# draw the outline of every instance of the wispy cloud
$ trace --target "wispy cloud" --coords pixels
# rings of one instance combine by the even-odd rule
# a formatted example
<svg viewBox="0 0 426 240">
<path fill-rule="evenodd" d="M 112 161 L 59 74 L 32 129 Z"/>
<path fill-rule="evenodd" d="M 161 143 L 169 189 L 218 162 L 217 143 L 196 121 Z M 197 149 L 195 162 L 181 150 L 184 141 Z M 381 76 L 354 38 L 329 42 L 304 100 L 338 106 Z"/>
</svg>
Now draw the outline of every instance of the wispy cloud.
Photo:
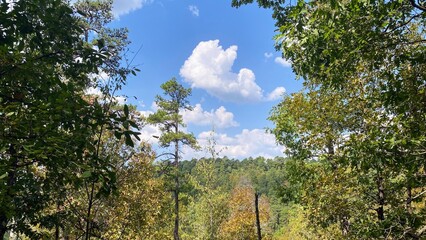
<svg viewBox="0 0 426 240">
<path fill-rule="evenodd" d="M 198 7 L 194 5 L 190 5 L 188 8 L 189 10 L 193 15 L 198 17 L 199 15 L 199 11 Z"/>
<path fill-rule="evenodd" d="M 115 17 L 117 17 L 117 18 L 123 15 L 125 15 L 131 12 L 141 8 L 146 5 L 153 2 L 153 0 L 114 0 L 113 5 L 113 10 L 112 10 Z"/>
<path fill-rule="evenodd" d="M 272 57 L 273 55 L 273 53 L 267 52 L 265 52 L 264 55 L 265 58 L 268 59 Z"/>
</svg>

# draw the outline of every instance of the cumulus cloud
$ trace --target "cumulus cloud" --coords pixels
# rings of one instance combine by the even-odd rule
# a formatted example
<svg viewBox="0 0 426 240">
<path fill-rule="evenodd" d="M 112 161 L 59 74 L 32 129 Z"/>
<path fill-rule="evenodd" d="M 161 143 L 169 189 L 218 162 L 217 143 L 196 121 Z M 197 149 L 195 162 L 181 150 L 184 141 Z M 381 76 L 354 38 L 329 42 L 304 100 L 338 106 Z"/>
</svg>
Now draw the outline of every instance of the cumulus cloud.
<svg viewBox="0 0 426 240">
<path fill-rule="evenodd" d="M 284 87 L 279 87 L 275 89 L 275 90 L 268 94 L 267 98 L 269 101 L 273 101 L 281 98 L 286 91 Z"/>
<path fill-rule="evenodd" d="M 291 63 L 292 65 L 291 61 L 289 61 L 281 57 L 276 57 L 275 59 L 275 63 L 282 65 L 284 67 L 291 67 Z"/>
<path fill-rule="evenodd" d="M 124 15 L 141 8 L 145 5 L 150 3 L 154 0 L 114 0 L 113 5 L 113 9 L 112 11 L 115 17 L 118 17 Z"/>
<path fill-rule="evenodd" d="M 220 156 L 226 156 L 230 158 L 242 159 L 249 157 L 256 157 L 261 156 L 267 158 L 273 158 L 277 156 L 283 156 L 284 148 L 281 146 L 276 145 L 275 137 L 271 134 L 267 133 L 262 129 L 251 129 L 253 130 L 244 129 L 242 132 L 233 136 L 229 136 L 225 134 L 212 133 L 211 131 L 205 132 L 201 132 L 197 137 L 200 146 L 209 146 L 208 141 L 213 136 L 216 141 L 216 151 L 220 152 Z M 185 147 L 184 151 L 185 155 L 184 158 L 186 159 L 206 157 L 210 157 L 206 152 L 198 152 Z"/>
<path fill-rule="evenodd" d="M 198 17 L 199 15 L 199 11 L 198 7 L 194 5 L 190 5 L 188 8 L 189 10 L 193 15 Z"/>
<path fill-rule="evenodd" d="M 197 46 L 196 46 L 191 55 L 180 69 L 180 75 L 184 78 L 186 82 L 190 83 L 192 88 L 198 88 L 206 90 L 210 94 L 224 101 L 243 102 L 254 102 L 268 99 L 263 94 L 262 90 L 255 81 L 255 75 L 252 70 L 245 68 L 240 69 L 238 73 L 232 71 L 232 67 L 237 56 L 237 51 L 238 47 L 234 45 L 224 50 L 219 44 L 219 40 L 201 41 Z"/>
<path fill-rule="evenodd" d="M 191 124 L 203 126 L 213 126 L 218 128 L 222 128 L 235 127 L 239 125 L 235 120 L 234 122 L 234 116 L 232 112 L 228 112 L 225 107 L 222 106 L 215 110 L 208 111 L 204 111 L 201 104 L 196 104 L 192 111 L 185 111 L 182 113 L 184 122 L 188 124 Z"/>
<path fill-rule="evenodd" d="M 161 134 L 162 133 L 159 127 L 151 125 L 146 125 L 140 130 L 140 134 L 139 136 L 141 140 L 142 141 L 147 142 L 151 144 L 158 144 L 158 138 Z"/>
</svg>

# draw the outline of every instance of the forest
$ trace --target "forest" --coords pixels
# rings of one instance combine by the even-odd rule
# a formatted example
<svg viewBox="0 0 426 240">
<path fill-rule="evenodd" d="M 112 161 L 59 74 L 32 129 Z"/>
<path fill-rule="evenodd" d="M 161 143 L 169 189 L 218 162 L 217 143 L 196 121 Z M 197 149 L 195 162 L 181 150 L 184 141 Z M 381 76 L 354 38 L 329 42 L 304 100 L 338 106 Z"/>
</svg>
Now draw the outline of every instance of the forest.
<svg viewBox="0 0 426 240">
<path fill-rule="evenodd" d="M 233 159 L 223 155 L 212 129 L 208 144 L 200 145 L 194 135 L 186 130 L 182 110 L 191 111 L 194 107 L 189 100 L 193 89 L 181 85 L 174 76 L 161 84 L 161 90 L 155 99 L 156 111 L 148 116 L 142 114 L 135 105 L 122 103 L 117 99 L 129 76 L 137 76 L 141 70 L 132 64 L 132 56 L 128 54 L 129 34 L 127 28 L 113 28 L 112 0 L 0 0 L 0 239 L 294 239 L 426 239 L 426 2 L 421 0 L 256 0 L 229 0 L 229 7 L 240 8 L 248 4 L 271 10 L 276 29 L 275 48 L 289 61 L 294 72 L 303 83 L 303 89 L 298 92 L 283 95 L 268 117 L 274 126 L 266 129 L 286 151 L 274 158 L 256 157 Z M 141 130 L 149 125 L 157 126 L 162 134 L 153 137 L 158 140 L 158 148 L 140 138 Z M 198 159 L 184 159 L 182 153 L 188 147 L 204 152 L 206 157 Z"/>
</svg>

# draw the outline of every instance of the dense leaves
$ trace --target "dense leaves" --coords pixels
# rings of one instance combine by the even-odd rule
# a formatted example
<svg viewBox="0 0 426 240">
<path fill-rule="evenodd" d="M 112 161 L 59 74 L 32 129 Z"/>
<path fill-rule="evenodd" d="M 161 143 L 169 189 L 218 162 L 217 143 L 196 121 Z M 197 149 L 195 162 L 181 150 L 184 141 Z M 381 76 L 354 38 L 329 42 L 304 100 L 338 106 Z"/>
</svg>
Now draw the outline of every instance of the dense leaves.
<svg viewBox="0 0 426 240">
<path fill-rule="evenodd" d="M 117 129 L 125 132 L 130 137 L 136 135 L 123 123 L 130 122 L 128 114 L 119 110 L 110 112 L 115 89 L 124 83 L 126 72 L 119 71 L 118 62 L 111 64 L 111 59 L 116 59 L 122 48 L 115 52 L 101 46 L 100 39 L 96 40 L 96 46 L 83 37 L 88 31 L 82 26 L 87 22 L 62 1 L 1 1 L 0 72 L 0 117 L 1 124 L 0 153 L 1 160 L 0 169 L 0 237 L 9 229 L 33 238 L 40 238 L 44 228 L 49 229 L 60 224 L 63 211 L 46 210 L 46 207 L 53 205 L 59 209 L 63 206 L 67 189 L 72 188 L 78 189 L 88 182 L 96 182 L 100 184 L 99 194 L 108 194 L 114 189 L 115 173 L 111 171 L 109 154 L 100 154 L 101 137 L 105 129 Z M 109 68 L 115 88 L 103 88 L 102 100 L 97 96 L 85 96 L 86 88 L 98 86 L 95 76 Z"/>
<path fill-rule="evenodd" d="M 270 131 L 276 135 L 278 142 L 286 146 L 287 153 L 294 158 L 287 166 L 291 168 L 289 190 L 283 192 L 296 193 L 293 199 L 301 203 L 314 231 L 321 236 L 335 238 L 392 238 L 425 238 L 424 206 L 416 203 L 424 201 L 425 138 L 425 78 L 425 14 L 423 1 L 355 1 L 336 1 L 332 0 L 316 1 L 299 1 L 295 2 L 279 1 L 257 1 L 260 7 L 272 8 L 278 31 L 276 38 L 276 48 L 283 51 L 283 57 L 291 61 L 294 72 L 304 79 L 305 90 L 286 97 L 273 111 L 270 118 L 276 126 Z M 234 7 L 254 1 L 233 1 Z"/>
</svg>

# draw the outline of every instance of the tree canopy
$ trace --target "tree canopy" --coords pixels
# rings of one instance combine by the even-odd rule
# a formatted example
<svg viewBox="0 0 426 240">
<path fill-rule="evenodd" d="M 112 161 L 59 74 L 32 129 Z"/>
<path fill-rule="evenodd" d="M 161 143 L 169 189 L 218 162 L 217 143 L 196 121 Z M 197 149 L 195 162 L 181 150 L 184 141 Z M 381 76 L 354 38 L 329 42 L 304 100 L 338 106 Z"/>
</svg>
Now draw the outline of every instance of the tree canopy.
<svg viewBox="0 0 426 240">
<path fill-rule="evenodd" d="M 278 141 L 286 147 L 287 153 L 295 159 L 289 163 L 292 186 L 300 186 L 298 199 L 306 209 L 308 217 L 317 234 L 335 234 L 333 238 L 349 237 L 360 238 L 423 238 L 425 233 L 424 216 L 424 206 L 417 204 L 424 201 L 424 158 L 426 102 L 425 94 L 425 10 L 423 1 L 336 1 L 332 0 L 287 2 L 288 1 L 257 1 L 259 6 L 272 9 L 278 33 L 275 38 L 277 49 L 282 51 L 284 58 L 291 61 L 294 72 L 303 79 L 305 88 L 300 92 L 285 96 L 283 101 L 273 109 L 270 118 L 276 126 L 271 129 Z M 236 1 L 232 4 L 237 7 L 254 1 Z M 360 197 L 353 197 L 353 193 L 360 193 Z M 336 227 L 341 231 L 331 230 Z"/>
</svg>

